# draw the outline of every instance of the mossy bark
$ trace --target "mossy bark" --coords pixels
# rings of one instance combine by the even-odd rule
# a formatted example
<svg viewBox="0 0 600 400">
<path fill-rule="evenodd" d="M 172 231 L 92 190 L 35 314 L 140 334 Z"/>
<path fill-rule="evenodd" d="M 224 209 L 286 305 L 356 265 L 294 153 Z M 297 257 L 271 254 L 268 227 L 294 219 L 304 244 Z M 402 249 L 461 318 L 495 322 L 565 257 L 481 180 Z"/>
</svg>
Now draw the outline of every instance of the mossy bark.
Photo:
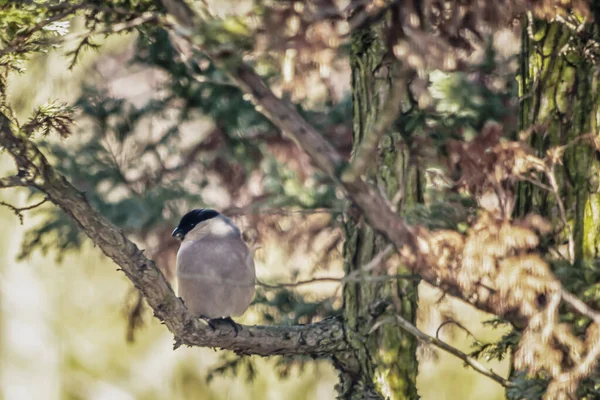
<svg viewBox="0 0 600 400">
<path fill-rule="evenodd" d="M 417 399 L 416 379 L 418 368 L 416 356 L 417 340 L 392 323 L 383 323 L 374 329 L 375 324 L 395 313 L 400 313 L 403 318 L 415 323 L 417 306 L 417 281 L 391 280 L 384 282 L 364 281 L 346 283 L 343 288 L 344 312 L 347 339 L 360 363 L 359 373 L 351 375 L 342 373 L 339 391 L 340 398 L 349 399 L 378 398 L 401 399 Z M 381 27 L 372 26 L 356 31 L 353 36 L 351 57 L 353 102 L 353 145 L 354 153 L 369 132 L 384 107 L 391 86 L 393 71 L 398 66 L 387 61 Z M 376 160 L 372 161 L 366 175 L 368 180 L 386 193 L 388 199 L 393 199 L 403 184 L 407 184 L 403 204 L 417 201 L 420 196 L 418 173 L 408 164 L 409 154 L 402 151 L 402 139 L 399 133 L 389 130 L 379 143 Z M 361 217 L 350 212 L 344 224 L 346 239 L 344 251 L 346 275 L 353 273 L 368 263 L 386 247 L 386 241 L 369 227 Z M 376 274 L 375 270 L 359 276 Z"/>
<path fill-rule="evenodd" d="M 560 190 L 559 196 L 563 201 L 574 244 L 575 267 L 580 267 L 587 261 L 598 258 L 600 251 L 600 205 L 599 182 L 600 164 L 596 153 L 589 141 L 579 140 L 583 135 L 590 134 L 598 136 L 598 123 L 600 116 L 600 79 L 598 67 L 583 51 L 584 44 L 570 29 L 559 23 L 537 21 L 526 21 L 523 30 L 520 79 L 520 94 L 521 98 L 520 125 L 522 130 L 531 128 L 534 132 L 530 138 L 530 143 L 542 158 L 548 149 L 559 146 L 568 146 L 562 158 L 562 164 L 556 166 L 556 175 Z M 519 187 L 516 212 L 520 215 L 535 212 L 553 220 L 554 226 L 560 226 L 561 222 L 555 195 L 547 190 L 524 182 Z M 596 23 L 589 27 L 595 40 L 600 39 L 598 32 L 598 14 L 596 9 Z M 565 228 L 558 240 L 565 250 L 567 230 Z"/>
<path fill-rule="evenodd" d="M 555 174 L 559 188 L 558 196 L 550 191 L 530 183 L 519 183 L 515 213 L 517 217 L 536 212 L 550 220 L 557 231 L 554 236 L 549 238 L 548 246 L 557 247 L 565 260 L 573 259 L 573 263 L 566 262 L 554 263 L 557 276 L 569 276 L 568 290 L 583 291 L 596 283 L 592 272 L 600 256 L 600 157 L 589 141 L 580 139 L 585 135 L 599 136 L 600 106 L 600 71 L 597 58 L 587 46 L 600 39 L 600 5 L 594 3 L 592 11 L 593 22 L 587 25 L 585 31 L 577 33 L 562 23 L 523 19 L 522 47 L 519 80 L 521 105 L 520 112 L 520 130 L 531 129 L 530 144 L 540 157 L 544 157 L 549 149 L 567 146 L 555 169 Z M 557 196 L 564 204 L 568 229 L 564 224 L 557 202 Z M 568 235 L 572 236 L 573 249 L 569 250 Z M 542 177 L 542 182 L 548 185 L 548 180 Z"/>
</svg>

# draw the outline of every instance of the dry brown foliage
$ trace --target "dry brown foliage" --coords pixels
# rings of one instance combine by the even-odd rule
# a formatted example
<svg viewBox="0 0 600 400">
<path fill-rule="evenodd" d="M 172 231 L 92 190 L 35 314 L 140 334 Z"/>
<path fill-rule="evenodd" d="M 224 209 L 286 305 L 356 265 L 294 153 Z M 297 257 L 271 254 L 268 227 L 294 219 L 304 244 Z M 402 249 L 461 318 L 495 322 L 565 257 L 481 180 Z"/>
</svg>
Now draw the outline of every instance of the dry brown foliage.
<svg viewBox="0 0 600 400">
<path fill-rule="evenodd" d="M 438 231 L 431 233 L 428 242 L 431 257 L 426 258 L 429 265 L 436 263 L 436 272 L 440 281 L 452 282 L 475 303 L 486 302 L 498 316 L 518 315 L 525 327 L 515 358 L 515 368 L 534 374 L 542 373 L 552 378 L 545 399 L 565 399 L 574 398 L 579 382 L 593 373 L 600 354 L 599 323 L 592 323 L 587 330 L 585 338 L 576 337 L 569 324 L 560 322 L 558 309 L 561 304 L 563 288 L 547 264 L 535 250 L 539 242 L 538 233 L 547 233 L 550 228 L 549 224 L 538 216 L 532 215 L 522 220 L 514 221 L 498 218 L 484 211 L 470 229 L 465 237 L 453 231 Z"/>
<path fill-rule="evenodd" d="M 562 285 L 554 275 L 547 262 L 538 254 L 539 236 L 550 232 L 554 228 L 539 215 L 530 215 L 520 220 L 510 220 L 514 198 L 514 186 L 517 181 L 532 176 L 533 171 L 547 174 L 550 181 L 560 148 L 548 152 L 544 159 L 536 158 L 524 142 L 502 142 L 502 131 L 499 126 L 488 124 L 479 136 L 470 142 L 453 142 L 448 146 L 450 169 L 461 173 L 456 185 L 476 197 L 483 209 L 465 236 L 453 231 L 420 232 L 429 239 L 422 246 L 429 253 L 424 263 L 435 266 L 438 281 L 447 283 L 472 302 L 487 304 L 495 314 L 502 316 L 517 316 L 525 328 L 515 359 L 515 368 L 548 377 L 552 380 L 545 399 L 563 399 L 574 398 L 579 382 L 593 373 L 600 355 L 599 328 L 598 321 L 592 321 L 584 337 L 577 337 L 569 325 L 559 321 L 559 307 L 564 301 Z"/>
</svg>

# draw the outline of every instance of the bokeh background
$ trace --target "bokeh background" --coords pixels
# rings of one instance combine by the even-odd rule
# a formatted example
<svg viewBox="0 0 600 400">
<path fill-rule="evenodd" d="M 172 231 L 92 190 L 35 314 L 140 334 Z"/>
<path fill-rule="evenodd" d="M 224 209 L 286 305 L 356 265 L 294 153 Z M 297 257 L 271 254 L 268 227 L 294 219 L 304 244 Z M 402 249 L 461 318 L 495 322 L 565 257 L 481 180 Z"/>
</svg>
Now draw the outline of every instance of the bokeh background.
<svg viewBox="0 0 600 400">
<path fill-rule="evenodd" d="M 57 215 L 51 205 L 46 204 L 39 210 L 26 214 L 22 224 L 10 209 L 0 206 L 0 391 L 2 399 L 318 399 L 335 398 L 336 373 L 330 362 L 251 357 L 241 360 L 226 352 L 196 348 L 172 349 L 172 335 L 144 308 L 126 277 L 89 240 L 73 241 L 67 230 L 53 229 L 42 237 L 31 234 Z M 243 191 L 235 187 L 235 169 L 222 176 L 211 171 L 219 164 L 204 163 L 205 169 L 168 179 L 198 180 L 198 173 L 208 180 L 198 187 L 199 205 L 226 210 L 243 229 L 256 254 L 258 279 L 273 284 L 314 277 L 342 275 L 341 245 L 343 237 L 335 222 L 342 205 L 339 196 L 328 194 L 330 200 L 321 204 L 322 187 L 315 181 L 305 159 L 290 142 L 272 142 L 254 162 L 251 174 L 244 177 Z M 135 34 L 99 40 L 100 49 L 83 53 L 74 69 L 62 50 L 37 57 L 26 64 L 26 72 L 12 77 L 8 96 L 22 119 L 26 119 L 36 107 L 52 100 L 74 104 L 92 89 L 109 99 L 120 99 L 140 109 L 165 94 L 165 74 L 157 68 L 131 63 L 137 51 Z M 310 322 L 340 307 L 339 284 L 331 282 L 305 285 L 284 292 L 259 286 L 256 304 L 241 319 L 244 324 Z M 461 361 L 429 346 L 420 346 L 418 386 L 422 399 L 504 399 L 502 387 L 463 366 Z M 418 326 L 427 333 L 435 336 L 439 325 L 451 316 L 481 342 L 494 341 L 504 332 L 481 323 L 491 318 L 421 283 Z M 169 237 L 179 209 L 177 204 L 146 227 L 142 221 L 144 213 L 152 213 L 151 201 L 140 210 L 126 211 L 132 218 L 127 223 L 138 243 L 156 259 L 167 275 L 172 271 L 177 244 Z M 333 105 L 343 109 L 349 87 L 349 69 L 343 60 L 315 76 L 307 73 L 294 92 L 293 80 L 283 80 L 278 90 L 318 106 L 325 95 Z M 175 142 L 187 149 L 199 135 L 209 142 L 220 121 L 198 112 L 183 123 Z M 123 170 L 135 179 L 146 166 L 145 159 L 136 160 L 135 142 L 120 141 L 105 137 L 104 148 L 112 148 Z M 84 136 L 66 139 L 49 138 L 47 147 L 58 146 L 76 152 L 70 157 L 54 152 L 54 160 L 66 170 L 77 168 L 80 147 Z M 131 137 L 151 137 L 174 120 L 168 112 L 137 124 Z M 469 353 L 474 338 L 452 323 L 439 332 L 441 338 Z M 0 200 L 23 206 L 32 202 L 31 193 L 1 191 Z M 516 37 L 509 32 L 498 35 L 506 59 L 519 48 Z M 155 195 L 160 202 L 159 183 L 145 182 L 138 195 L 147 199 Z M 460 103 L 461 98 L 444 98 L 444 76 L 437 94 L 448 109 Z M 343 121 L 337 125 L 341 147 L 348 146 L 348 130 Z M 79 114 L 78 127 L 83 131 L 96 123 L 89 115 Z M 486 364 L 496 372 L 506 377 L 508 363 L 495 361 Z M 231 12 L 233 2 L 222 2 L 217 9 L 221 14 Z M 278 192 L 277 200 L 259 201 L 271 192 Z M 117 187 L 109 192 L 118 199 L 125 196 Z M 218 162 L 218 151 L 205 155 L 212 162 Z M 322 210 L 311 213 L 308 208 L 325 204 Z M 2 158 L 1 168 L 4 172 L 10 163 Z M 77 20 L 68 29 L 77 34 Z M 295 207 L 285 207 L 291 198 Z M 295 306 L 281 307 L 287 301 Z"/>
</svg>

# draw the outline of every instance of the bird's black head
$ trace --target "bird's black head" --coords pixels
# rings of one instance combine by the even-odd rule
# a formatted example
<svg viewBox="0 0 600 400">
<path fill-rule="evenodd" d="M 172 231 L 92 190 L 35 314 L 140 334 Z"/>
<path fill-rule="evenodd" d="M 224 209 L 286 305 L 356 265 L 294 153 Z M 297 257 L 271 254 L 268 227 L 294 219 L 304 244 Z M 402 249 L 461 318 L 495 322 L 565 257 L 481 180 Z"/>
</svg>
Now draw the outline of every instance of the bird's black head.
<svg viewBox="0 0 600 400">
<path fill-rule="evenodd" d="M 171 236 L 178 239 L 183 240 L 186 234 L 190 231 L 198 224 L 203 221 L 211 219 L 219 215 L 217 211 L 209 209 L 196 209 L 189 212 L 183 216 L 178 225 L 173 232 Z"/>
</svg>

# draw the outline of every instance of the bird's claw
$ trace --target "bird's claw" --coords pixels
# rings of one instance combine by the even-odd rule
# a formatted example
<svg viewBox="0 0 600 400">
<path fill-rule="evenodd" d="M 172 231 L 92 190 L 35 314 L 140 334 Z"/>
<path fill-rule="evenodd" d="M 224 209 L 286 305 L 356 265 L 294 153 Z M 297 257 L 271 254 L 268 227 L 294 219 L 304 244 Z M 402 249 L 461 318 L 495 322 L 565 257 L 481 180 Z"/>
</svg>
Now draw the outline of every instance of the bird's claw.
<svg viewBox="0 0 600 400">
<path fill-rule="evenodd" d="M 228 317 L 220 319 L 224 322 L 227 323 L 233 327 L 235 333 L 235 337 L 237 337 L 239 332 L 240 327 L 241 326 L 234 321 L 233 321 L 231 317 Z"/>
<path fill-rule="evenodd" d="M 205 316 L 199 316 L 199 318 L 203 320 L 208 324 L 212 331 L 215 331 L 216 329 L 216 327 L 213 321 L 214 320 L 210 318 Z"/>
<path fill-rule="evenodd" d="M 199 318 L 200 318 L 206 322 L 213 331 L 217 330 L 216 329 L 216 325 L 214 324 L 222 323 L 220 322 L 225 323 L 229 325 L 233 328 L 235 333 L 235 337 L 237 337 L 239 332 L 240 327 L 241 326 L 231 319 L 231 317 L 221 318 L 216 318 L 212 319 L 208 317 L 204 316 L 200 316 Z"/>
</svg>

